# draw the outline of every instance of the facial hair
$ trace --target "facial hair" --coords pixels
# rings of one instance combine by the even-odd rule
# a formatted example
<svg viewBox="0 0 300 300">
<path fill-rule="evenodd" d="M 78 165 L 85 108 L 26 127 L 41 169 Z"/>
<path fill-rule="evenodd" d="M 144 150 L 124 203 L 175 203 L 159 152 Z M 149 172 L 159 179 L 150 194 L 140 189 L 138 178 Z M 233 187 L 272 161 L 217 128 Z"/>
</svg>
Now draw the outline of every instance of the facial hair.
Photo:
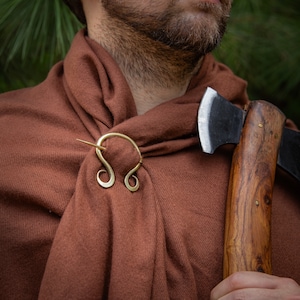
<svg viewBox="0 0 300 300">
<path fill-rule="evenodd" d="M 172 1 L 167 9 L 160 13 L 148 14 L 144 11 L 139 11 L 126 5 L 120 1 L 110 0 L 103 0 L 103 6 L 111 17 L 119 19 L 132 28 L 140 33 L 145 35 L 151 39 L 159 42 L 175 50 L 193 52 L 198 58 L 212 51 L 220 42 L 225 32 L 231 6 L 231 1 L 222 1 L 222 5 L 216 5 L 212 3 L 195 1 L 193 9 L 198 12 L 198 16 L 189 15 L 185 15 L 183 9 L 176 5 L 176 0 Z"/>
<path fill-rule="evenodd" d="M 149 12 L 148 8 L 142 9 L 143 5 L 133 7 L 133 1 L 129 2 L 121 0 L 102 0 L 102 6 L 106 13 L 104 18 L 99 18 L 98 23 L 90 28 L 88 27 L 89 32 L 94 31 L 93 38 L 101 44 L 112 56 L 119 65 L 131 87 L 138 87 L 145 90 L 147 86 L 150 91 L 155 87 L 165 88 L 185 86 L 201 66 L 203 56 L 214 48 L 219 43 L 224 32 L 231 5 L 231 0 L 222 0 L 222 5 L 203 4 L 199 4 L 199 0 L 187 0 L 194 3 L 193 11 L 199 9 L 199 14 L 191 15 L 187 14 L 175 3 L 180 0 L 171 0 L 168 8 L 159 13 Z"/>
</svg>

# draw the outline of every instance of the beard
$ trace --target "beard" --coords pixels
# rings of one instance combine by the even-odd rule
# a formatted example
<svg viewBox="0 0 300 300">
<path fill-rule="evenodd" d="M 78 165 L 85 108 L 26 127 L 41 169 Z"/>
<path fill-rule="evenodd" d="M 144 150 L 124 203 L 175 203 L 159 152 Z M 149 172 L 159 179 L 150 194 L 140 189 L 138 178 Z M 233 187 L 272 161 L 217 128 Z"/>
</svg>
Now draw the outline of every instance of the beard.
<svg viewBox="0 0 300 300">
<path fill-rule="evenodd" d="M 225 32 L 228 19 L 231 7 L 231 0 L 223 0 L 221 5 L 217 5 L 212 3 L 195 1 L 193 8 L 194 13 L 188 13 L 182 8 L 176 4 L 176 0 L 172 1 L 164 12 L 148 13 L 144 10 L 131 7 L 118 0 L 102 0 L 103 6 L 111 18 L 117 19 L 141 34 L 146 36 L 152 40 L 163 44 L 175 50 L 186 51 L 194 53 L 198 57 L 205 55 L 215 49 L 220 42 Z"/>
</svg>

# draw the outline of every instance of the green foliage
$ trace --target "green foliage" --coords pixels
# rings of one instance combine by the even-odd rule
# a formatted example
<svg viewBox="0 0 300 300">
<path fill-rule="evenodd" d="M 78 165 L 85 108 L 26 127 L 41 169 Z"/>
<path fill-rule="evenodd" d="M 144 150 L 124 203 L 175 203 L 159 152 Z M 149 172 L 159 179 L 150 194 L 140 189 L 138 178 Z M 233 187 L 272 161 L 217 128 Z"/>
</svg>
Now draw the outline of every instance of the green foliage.
<svg viewBox="0 0 300 300">
<path fill-rule="evenodd" d="M 292 118 L 300 126 L 300 72 L 298 68 L 300 61 L 300 41 L 299 37 L 300 31 L 300 2 L 289 0 L 284 1 L 274 0 L 263 1 L 259 0 L 248 0 L 246 1 L 235 1 L 233 5 L 232 14 L 227 32 L 221 45 L 215 52 L 217 58 L 232 68 L 234 72 L 248 81 L 249 85 L 249 94 L 252 99 L 263 99 L 272 102 L 282 109 L 288 117 Z"/>
<path fill-rule="evenodd" d="M 249 94 L 252 99 L 264 99 L 274 103 L 279 107 L 300 126 L 300 74 L 298 67 L 300 60 L 300 2 L 293 0 L 245 0 L 234 0 L 232 14 L 227 32 L 220 47 L 214 52 L 218 59 L 231 67 L 235 73 L 249 81 Z M 82 27 L 61 0 L 30 1 L 14 0 L 0 0 L 0 35 L 1 39 L 0 50 L 0 92 L 36 84 L 44 79 L 51 65 L 64 57 L 75 33 Z"/>
<path fill-rule="evenodd" d="M 81 26 L 61 0 L 32 1 L 12 0 L 0 0 L 0 34 L 1 38 L 0 53 L 0 68 L 2 72 L 0 74 L 0 92 L 32 85 L 37 83 L 44 79 L 50 67 L 64 56 L 67 51 L 75 33 Z"/>
</svg>

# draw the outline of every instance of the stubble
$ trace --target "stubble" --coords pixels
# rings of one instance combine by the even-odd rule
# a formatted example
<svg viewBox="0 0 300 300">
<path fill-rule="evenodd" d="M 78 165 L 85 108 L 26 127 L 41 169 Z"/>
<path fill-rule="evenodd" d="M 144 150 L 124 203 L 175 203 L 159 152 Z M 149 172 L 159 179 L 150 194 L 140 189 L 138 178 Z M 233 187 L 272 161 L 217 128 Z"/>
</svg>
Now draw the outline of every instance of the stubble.
<svg viewBox="0 0 300 300">
<path fill-rule="evenodd" d="M 201 58 L 216 47 L 220 41 L 225 31 L 227 21 L 230 7 L 220 6 L 198 1 L 192 9 L 195 9 L 195 14 L 185 14 L 183 10 L 179 7 L 175 5 L 176 0 L 172 1 L 167 9 L 160 13 L 147 13 L 147 10 L 140 11 L 132 7 L 128 7 L 123 1 L 115 0 L 102 0 L 102 4 L 109 17 L 109 22 L 105 24 L 99 20 L 99 29 L 102 30 L 102 37 L 99 39 L 103 46 L 111 53 L 122 69 L 132 80 L 141 84 L 151 84 L 167 87 L 175 84 L 180 84 L 184 81 L 188 80 L 197 70 L 200 64 Z"/>
</svg>

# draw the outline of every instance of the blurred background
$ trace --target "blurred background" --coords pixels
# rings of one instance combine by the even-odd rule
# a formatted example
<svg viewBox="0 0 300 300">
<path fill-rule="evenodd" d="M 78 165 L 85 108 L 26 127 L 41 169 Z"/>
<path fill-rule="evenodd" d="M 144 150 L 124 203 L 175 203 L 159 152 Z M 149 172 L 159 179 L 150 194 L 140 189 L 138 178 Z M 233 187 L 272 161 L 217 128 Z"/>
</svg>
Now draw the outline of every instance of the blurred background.
<svg viewBox="0 0 300 300">
<path fill-rule="evenodd" d="M 234 72 L 248 81 L 248 90 L 251 100 L 264 99 L 275 104 L 300 127 L 300 1 L 290 0 L 234 0 L 231 17 L 226 34 L 222 43 L 214 53 L 217 59 L 231 67 Z M 0 92 L 35 85 L 43 80 L 54 63 L 62 59 L 67 52 L 74 35 L 82 26 L 70 12 L 61 0 L 30 1 L 14 0 L 0 0 Z"/>
</svg>

